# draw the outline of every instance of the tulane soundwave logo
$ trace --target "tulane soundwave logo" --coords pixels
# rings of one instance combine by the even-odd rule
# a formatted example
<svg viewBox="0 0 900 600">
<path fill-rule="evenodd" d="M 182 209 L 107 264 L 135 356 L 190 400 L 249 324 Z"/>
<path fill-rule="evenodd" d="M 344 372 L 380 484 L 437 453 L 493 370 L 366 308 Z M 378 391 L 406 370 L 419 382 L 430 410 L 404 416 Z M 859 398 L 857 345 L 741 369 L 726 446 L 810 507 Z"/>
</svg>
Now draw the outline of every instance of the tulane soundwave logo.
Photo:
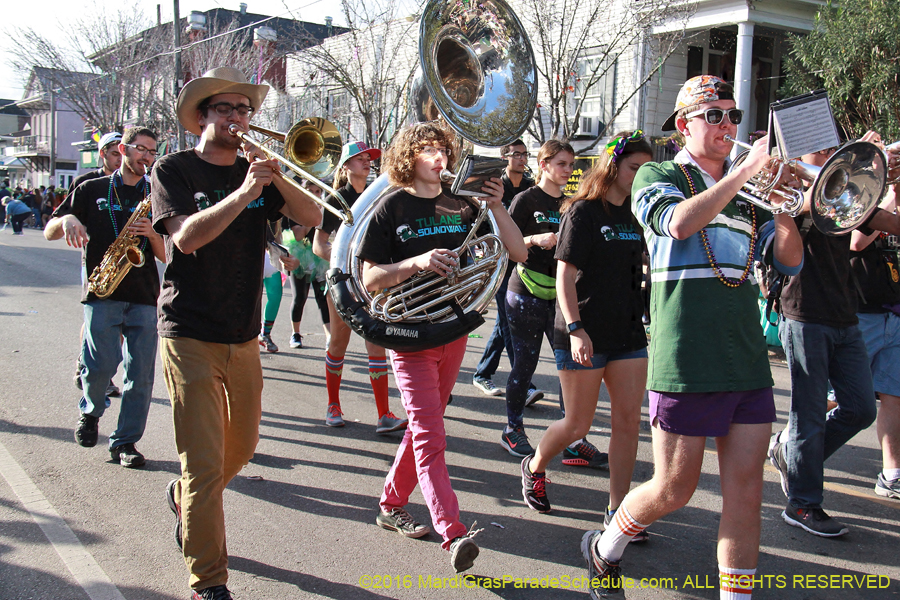
<svg viewBox="0 0 900 600">
<path fill-rule="evenodd" d="M 615 224 L 614 228 L 609 226 L 603 226 L 601 229 L 601 234 L 604 241 L 613 241 L 620 240 L 624 241 L 631 240 L 640 240 L 641 236 L 636 232 L 632 224 Z"/>
<path fill-rule="evenodd" d="M 419 236 L 412 229 L 408 224 L 403 224 L 396 229 L 396 233 L 401 242 L 405 242 L 411 239 L 417 238 Z"/>
<path fill-rule="evenodd" d="M 536 223 L 540 224 L 545 223 L 549 223 L 558 224 L 560 221 L 560 213 L 556 211 L 549 211 L 545 213 L 541 211 L 535 211 L 533 215 Z"/>
<path fill-rule="evenodd" d="M 198 211 L 203 210 L 210 207 L 211 203 L 206 193 L 202 192 L 198 192 L 194 194 L 194 200 L 197 207 Z"/>
</svg>

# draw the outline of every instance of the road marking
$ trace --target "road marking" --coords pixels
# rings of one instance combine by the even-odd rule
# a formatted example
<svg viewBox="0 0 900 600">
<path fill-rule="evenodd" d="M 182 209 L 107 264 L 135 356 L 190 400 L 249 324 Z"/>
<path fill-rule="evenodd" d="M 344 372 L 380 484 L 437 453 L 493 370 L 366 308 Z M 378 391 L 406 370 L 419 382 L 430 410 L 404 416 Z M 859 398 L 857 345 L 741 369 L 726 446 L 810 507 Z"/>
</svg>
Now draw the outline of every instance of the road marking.
<svg viewBox="0 0 900 600">
<path fill-rule="evenodd" d="M 0 473 L 16 494 L 21 502 L 48 539 L 76 581 L 92 600 L 126 600 L 92 556 L 84 547 L 70 528 L 4 446 L 0 442 Z"/>
</svg>

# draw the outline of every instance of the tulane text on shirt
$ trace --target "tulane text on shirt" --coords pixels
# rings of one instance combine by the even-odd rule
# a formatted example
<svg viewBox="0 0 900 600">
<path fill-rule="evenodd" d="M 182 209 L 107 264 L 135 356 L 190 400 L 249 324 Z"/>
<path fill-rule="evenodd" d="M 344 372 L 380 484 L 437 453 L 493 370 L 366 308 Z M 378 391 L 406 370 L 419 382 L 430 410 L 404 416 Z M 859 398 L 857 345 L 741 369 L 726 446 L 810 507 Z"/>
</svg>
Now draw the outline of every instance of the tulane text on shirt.
<svg viewBox="0 0 900 600">
<path fill-rule="evenodd" d="M 635 231 L 633 224 L 614 224 L 613 228 L 604 225 L 601 229 L 601 234 L 605 241 L 624 240 L 641 240 L 641 235 Z"/>
<path fill-rule="evenodd" d="M 458 214 L 435 217 L 431 217 L 416 219 L 415 222 L 417 229 L 417 237 L 423 237 L 445 233 L 466 233 L 466 227 L 462 222 L 462 216 Z"/>
<path fill-rule="evenodd" d="M 265 201 L 264 197 L 259 197 L 259 198 L 249 203 L 246 208 L 249 209 L 260 208 L 264 206 L 265 202 Z"/>
</svg>

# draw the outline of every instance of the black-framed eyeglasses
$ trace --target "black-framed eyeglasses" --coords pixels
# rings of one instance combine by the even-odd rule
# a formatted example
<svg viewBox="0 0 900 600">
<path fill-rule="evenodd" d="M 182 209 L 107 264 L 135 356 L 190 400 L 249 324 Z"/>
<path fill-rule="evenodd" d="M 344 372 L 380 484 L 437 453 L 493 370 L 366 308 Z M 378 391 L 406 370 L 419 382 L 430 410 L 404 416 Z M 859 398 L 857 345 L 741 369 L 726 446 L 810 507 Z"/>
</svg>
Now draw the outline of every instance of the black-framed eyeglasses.
<svg viewBox="0 0 900 600">
<path fill-rule="evenodd" d="M 526 152 L 513 152 L 506 155 L 506 158 L 511 158 L 519 160 L 530 158 L 530 154 L 527 150 Z"/>
<path fill-rule="evenodd" d="M 149 149 L 142 145 L 128 144 L 123 144 L 125 146 L 136 150 L 140 153 L 148 155 L 153 158 L 156 158 L 159 154 L 157 150 L 153 149 Z"/>
<path fill-rule="evenodd" d="M 707 108 L 707 109 L 695 111 L 691 113 L 686 114 L 684 118 L 688 119 L 703 115 L 706 122 L 711 125 L 719 125 L 722 121 L 726 114 L 730 122 L 735 125 L 739 125 L 741 123 L 744 111 L 740 109 Z"/>
<path fill-rule="evenodd" d="M 220 102 L 218 103 L 210 104 L 200 108 L 212 108 L 220 117 L 230 117 L 235 110 L 240 117 L 246 117 L 252 114 L 255 109 L 250 106 L 242 104 L 238 105 L 233 105 L 226 102 Z"/>
</svg>

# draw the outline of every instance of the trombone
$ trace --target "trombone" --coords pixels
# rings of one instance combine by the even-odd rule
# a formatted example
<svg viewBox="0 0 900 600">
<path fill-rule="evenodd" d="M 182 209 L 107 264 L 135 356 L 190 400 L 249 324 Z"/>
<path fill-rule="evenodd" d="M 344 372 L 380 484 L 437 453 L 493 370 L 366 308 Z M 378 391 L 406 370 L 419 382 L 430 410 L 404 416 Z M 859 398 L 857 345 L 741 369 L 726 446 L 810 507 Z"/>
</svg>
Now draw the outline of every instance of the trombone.
<svg viewBox="0 0 900 600">
<path fill-rule="evenodd" d="M 303 193 L 323 208 L 331 212 L 349 226 L 353 224 L 353 215 L 345 200 L 338 191 L 321 181 L 318 177 L 325 177 L 333 171 L 341 153 L 342 141 L 336 128 L 331 122 L 321 118 L 306 118 L 293 125 L 286 134 L 250 124 L 249 129 L 266 135 L 270 140 L 277 140 L 284 144 L 286 157 L 279 154 L 264 145 L 268 140 L 259 143 L 235 124 L 230 125 L 227 131 L 264 154 L 267 158 L 276 160 L 297 175 L 318 187 L 337 200 L 340 206 L 335 208 L 278 170 L 277 174 L 283 177 L 284 181 Z"/>
</svg>

